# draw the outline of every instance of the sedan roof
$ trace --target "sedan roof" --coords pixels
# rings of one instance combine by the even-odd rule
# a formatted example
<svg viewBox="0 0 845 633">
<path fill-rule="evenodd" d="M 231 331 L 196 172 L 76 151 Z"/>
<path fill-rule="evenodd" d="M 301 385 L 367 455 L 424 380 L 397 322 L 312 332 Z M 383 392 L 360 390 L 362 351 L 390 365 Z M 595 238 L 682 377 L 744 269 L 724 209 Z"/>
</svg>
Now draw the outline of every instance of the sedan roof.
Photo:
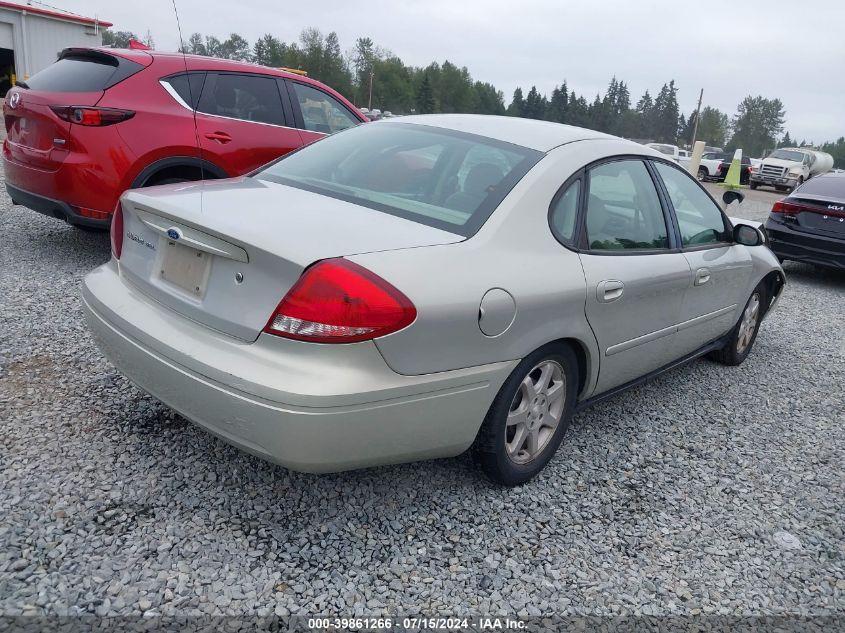
<svg viewBox="0 0 845 633">
<path fill-rule="evenodd" d="M 645 151 L 635 153 L 655 153 L 638 144 L 592 130 L 546 121 L 506 116 L 467 114 L 436 114 L 432 115 L 418 115 L 402 117 L 400 122 L 443 128 L 483 136 L 543 152 L 547 152 L 554 148 L 567 143 L 589 139 L 615 139 Z"/>
</svg>

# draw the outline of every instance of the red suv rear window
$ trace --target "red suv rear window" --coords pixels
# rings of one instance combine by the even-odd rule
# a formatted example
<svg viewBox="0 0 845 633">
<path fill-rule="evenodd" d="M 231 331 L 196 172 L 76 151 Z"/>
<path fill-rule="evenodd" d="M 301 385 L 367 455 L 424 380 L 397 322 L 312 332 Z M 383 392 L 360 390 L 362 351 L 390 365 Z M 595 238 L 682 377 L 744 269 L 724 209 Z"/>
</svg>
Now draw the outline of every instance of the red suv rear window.
<svg viewBox="0 0 845 633">
<path fill-rule="evenodd" d="M 132 61 L 105 54 L 91 53 L 93 54 L 73 54 L 65 56 L 27 80 L 26 84 L 30 89 L 49 92 L 89 92 L 105 90 L 144 68 L 144 66 Z"/>
</svg>

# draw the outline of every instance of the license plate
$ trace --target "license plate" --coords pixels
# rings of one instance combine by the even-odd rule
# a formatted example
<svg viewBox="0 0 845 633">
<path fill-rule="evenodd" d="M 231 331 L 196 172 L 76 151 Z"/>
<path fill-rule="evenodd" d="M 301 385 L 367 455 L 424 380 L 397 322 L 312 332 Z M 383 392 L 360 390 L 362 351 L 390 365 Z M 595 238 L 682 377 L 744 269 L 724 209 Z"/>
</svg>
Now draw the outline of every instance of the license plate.
<svg viewBox="0 0 845 633">
<path fill-rule="evenodd" d="M 211 257 L 209 254 L 184 245 L 166 240 L 160 271 L 160 278 L 195 297 L 202 297 L 205 293 Z"/>
</svg>

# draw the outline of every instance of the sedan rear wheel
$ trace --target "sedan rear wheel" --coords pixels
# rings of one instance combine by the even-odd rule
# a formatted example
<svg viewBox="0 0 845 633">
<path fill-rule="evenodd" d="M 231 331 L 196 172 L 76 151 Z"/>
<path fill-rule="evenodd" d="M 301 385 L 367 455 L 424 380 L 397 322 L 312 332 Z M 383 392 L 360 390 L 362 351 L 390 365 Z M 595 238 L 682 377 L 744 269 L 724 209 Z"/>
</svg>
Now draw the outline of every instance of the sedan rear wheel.
<svg viewBox="0 0 845 633">
<path fill-rule="evenodd" d="M 476 458 L 489 478 L 498 483 L 510 486 L 522 484 L 532 478 L 550 461 L 560 444 L 569 422 L 578 384 L 578 365 L 572 349 L 565 345 L 549 345 L 526 357 L 507 379 L 494 400 L 478 434 L 473 450 Z"/>
</svg>

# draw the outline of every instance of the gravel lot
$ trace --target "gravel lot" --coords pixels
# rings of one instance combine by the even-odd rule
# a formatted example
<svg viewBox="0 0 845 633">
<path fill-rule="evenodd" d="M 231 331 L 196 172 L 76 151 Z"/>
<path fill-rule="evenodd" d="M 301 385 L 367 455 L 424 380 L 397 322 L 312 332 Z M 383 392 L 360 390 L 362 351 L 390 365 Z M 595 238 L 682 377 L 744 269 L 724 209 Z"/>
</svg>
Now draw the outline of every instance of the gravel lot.
<svg viewBox="0 0 845 633">
<path fill-rule="evenodd" d="M 108 257 L 108 236 L 86 233 L 11 204 L 4 192 L 0 196 L 0 471 L 0 613 L 5 614 L 372 614 L 537 613 L 586 614 L 842 614 L 845 610 L 845 431 L 843 425 L 845 370 L 845 276 L 788 263 L 789 286 L 777 312 L 765 322 L 750 359 L 737 369 L 701 360 L 578 416 L 555 460 L 535 482 L 516 490 L 497 489 L 480 478 L 467 457 L 325 476 L 299 475 L 246 455 L 187 423 L 125 381 L 98 352 L 84 326 L 78 292 L 83 275 Z M 781 544 L 780 530 L 799 539 L 794 550 Z"/>
</svg>

